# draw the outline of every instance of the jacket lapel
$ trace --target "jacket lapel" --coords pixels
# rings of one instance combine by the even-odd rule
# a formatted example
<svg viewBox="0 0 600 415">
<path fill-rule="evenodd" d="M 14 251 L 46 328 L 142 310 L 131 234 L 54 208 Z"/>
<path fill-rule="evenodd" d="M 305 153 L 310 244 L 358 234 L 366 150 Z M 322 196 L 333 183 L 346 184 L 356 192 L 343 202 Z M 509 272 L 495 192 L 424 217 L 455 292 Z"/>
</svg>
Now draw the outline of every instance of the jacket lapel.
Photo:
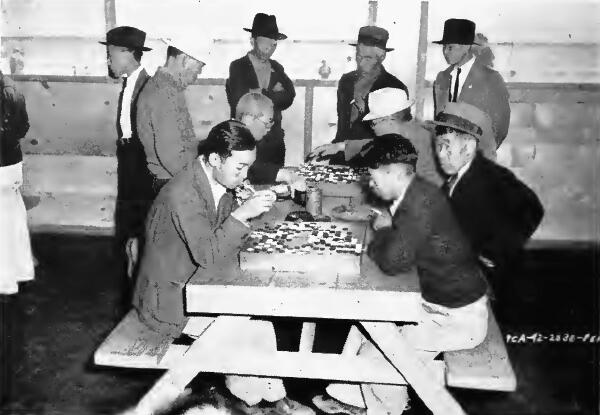
<svg viewBox="0 0 600 415">
<path fill-rule="evenodd" d="M 440 73 L 437 84 L 435 93 L 436 95 L 436 111 L 438 112 L 448 103 L 449 99 L 449 94 L 451 79 L 451 73 L 453 66 L 450 66 L 445 70 Z"/>
<path fill-rule="evenodd" d="M 473 84 L 477 82 L 480 77 L 481 73 L 481 68 L 479 68 L 478 63 L 474 62 L 463 84 L 457 101 L 463 101 L 464 99 L 463 94 L 466 92 L 468 95 L 469 90 L 473 88 Z"/>
<path fill-rule="evenodd" d="M 458 180 L 450 198 L 452 199 L 456 198 L 460 200 L 468 200 L 459 196 L 463 193 L 471 191 L 476 189 L 477 181 L 481 180 L 480 179 L 480 175 L 476 172 L 479 168 L 481 160 L 481 155 L 478 151 L 470 166 L 463 176 Z"/>
<path fill-rule="evenodd" d="M 258 79 L 255 71 L 251 61 L 248 55 L 244 55 L 244 63 L 247 68 L 246 73 L 247 73 L 247 77 L 248 85 L 249 89 L 254 89 L 259 87 Z"/>
<path fill-rule="evenodd" d="M 203 201 L 205 205 L 205 211 L 210 213 L 209 218 L 213 224 L 216 223 L 217 217 L 217 213 L 211 188 L 208 179 L 200 163 L 196 158 L 190 166 L 194 169 L 194 183 L 193 185 L 198 195 L 199 199 Z"/>
<path fill-rule="evenodd" d="M 133 107 L 133 103 L 136 101 L 140 91 L 147 81 L 150 78 L 145 69 L 142 69 L 136 81 L 132 97 L 132 109 Z"/>
</svg>

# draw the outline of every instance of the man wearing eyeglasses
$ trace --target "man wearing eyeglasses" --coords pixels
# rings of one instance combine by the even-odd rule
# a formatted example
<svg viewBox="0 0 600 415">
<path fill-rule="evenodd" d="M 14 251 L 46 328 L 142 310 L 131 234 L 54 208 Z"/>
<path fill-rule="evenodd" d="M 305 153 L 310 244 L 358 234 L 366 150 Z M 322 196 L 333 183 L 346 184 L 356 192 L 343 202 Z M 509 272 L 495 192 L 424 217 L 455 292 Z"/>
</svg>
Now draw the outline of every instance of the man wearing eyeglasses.
<svg viewBox="0 0 600 415">
<path fill-rule="evenodd" d="M 267 96 L 257 92 L 249 92 L 241 97 L 238 102 L 236 108 L 235 118 L 245 124 L 252 134 L 257 142 L 257 151 L 256 160 L 248 170 L 248 180 L 253 184 L 271 184 L 277 182 L 284 182 L 289 184 L 295 189 L 301 189 L 305 183 L 303 178 L 290 170 L 283 167 L 285 148 L 281 149 L 283 142 L 272 137 L 269 133 L 274 124 L 274 104 Z"/>
</svg>

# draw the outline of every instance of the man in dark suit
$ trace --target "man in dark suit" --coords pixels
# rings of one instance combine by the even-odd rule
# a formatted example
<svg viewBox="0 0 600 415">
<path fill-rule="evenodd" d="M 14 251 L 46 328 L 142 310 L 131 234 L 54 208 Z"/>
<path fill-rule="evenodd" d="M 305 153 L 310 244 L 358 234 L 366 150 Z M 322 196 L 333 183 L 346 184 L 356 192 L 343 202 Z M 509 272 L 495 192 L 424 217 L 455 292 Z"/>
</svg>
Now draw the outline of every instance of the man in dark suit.
<svg viewBox="0 0 600 415">
<path fill-rule="evenodd" d="M 535 193 L 523 183 L 509 170 L 482 156 L 478 148 L 484 130 L 481 126 L 489 122 L 487 115 L 474 106 L 462 102 L 448 104 L 443 111 L 435 117 L 437 155 L 441 168 L 450 177 L 444 187 L 449 196 L 451 204 L 461 226 L 478 256 L 497 295 L 503 284 L 500 278 L 510 264 L 515 260 L 527 241 L 537 228 L 543 217 L 544 209 Z"/>
<path fill-rule="evenodd" d="M 385 29 L 375 26 L 366 26 L 359 29 L 358 42 L 350 44 L 356 47 L 356 70 L 342 75 L 339 81 L 337 95 L 337 109 L 338 119 L 336 136 L 332 143 L 342 142 L 348 140 L 370 138 L 372 134 L 368 124 L 363 122 L 363 118 L 369 111 L 368 96 L 370 92 L 389 87 L 401 89 L 405 92 L 408 100 L 408 90 L 404 83 L 386 71 L 383 65 L 387 52 L 395 50 L 386 46 L 390 35 Z"/>
<path fill-rule="evenodd" d="M 226 92 L 231 111 L 231 117 L 235 118 L 237 105 L 240 98 L 248 92 L 258 92 L 270 98 L 273 104 L 273 117 L 270 131 L 257 145 L 257 153 L 256 162 L 261 168 L 251 169 L 248 176 L 251 183 L 258 184 L 274 183 L 278 172 L 285 162 L 285 154 L 284 131 L 281 126 L 282 116 L 282 111 L 290 107 L 295 97 L 295 91 L 293 83 L 286 74 L 282 65 L 271 58 L 277 46 L 277 42 L 288 37 L 279 32 L 275 16 L 258 13 L 254 18 L 252 29 L 243 29 L 251 33 L 251 40 L 252 50 L 242 57 L 230 63 L 229 77 L 226 83 Z"/>
<path fill-rule="evenodd" d="M 443 51 L 445 59 L 450 66 L 443 71 L 439 72 L 434 83 L 433 93 L 435 114 L 439 113 L 448 102 L 464 102 L 472 105 L 487 113 L 492 122 L 493 134 L 494 141 L 488 142 L 497 149 L 506 137 L 508 132 L 510 117 L 509 94 L 505 82 L 499 73 L 474 58 L 472 47 L 475 37 L 475 22 L 463 19 L 450 19 L 445 22 L 443 40 L 433 42 L 443 45 Z M 487 138 L 480 143 L 483 150 L 487 144 Z"/>
<path fill-rule="evenodd" d="M 421 292 L 422 314 L 418 325 L 399 326 L 398 330 L 407 343 L 413 347 L 424 362 L 433 359 L 439 352 L 473 348 L 483 341 L 487 333 L 488 312 L 487 307 L 487 284 L 466 237 L 462 231 L 443 192 L 436 186 L 416 175 L 417 152 L 409 140 L 397 134 L 386 134 L 369 143 L 363 158 L 365 166 L 369 167 L 370 180 L 369 187 L 382 199 L 391 202 L 389 213 L 385 213 L 389 223 L 380 222 L 368 247 L 368 254 L 384 273 L 393 278 L 416 267 Z M 401 414 L 408 401 L 407 387 L 383 385 L 332 384 L 326 389 L 329 394 L 341 402 L 354 406 L 367 407 L 367 413 L 380 414 Z M 367 341 L 357 342 L 353 337 L 360 336 L 358 330 L 353 329 L 342 354 L 357 354 L 369 359 L 381 359 L 381 355 L 377 348 Z M 313 402 L 319 407 L 331 406 L 335 401 L 317 397 Z"/>
<path fill-rule="evenodd" d="M 132 278 L 139 253 L 143 243 L 144 223 L 151 201 L 151 177 L 147 169 L 145 153 L 137 132 L 136 123 L 137 102 L 139 94 L 150 77 L 141 65 L 142 52 L 152 50 L 144 45 L 146 33 L 134 27 L 122 26 L 110 30 L 106 35 L 106 41 L 100 43 L 106 45 L 109 73 L 113 78 L 123 78 L 122 90 L 119 96 L 116 127 L 117 131 L 117 200 L 115 212 L 115 232 L 118 252 L 127 256 L 120 255 L 127 267 L 127 273 Z M 125 286 L 124 306 L 129 304 L 130 284 L 124 278 Z"/>
</svg>

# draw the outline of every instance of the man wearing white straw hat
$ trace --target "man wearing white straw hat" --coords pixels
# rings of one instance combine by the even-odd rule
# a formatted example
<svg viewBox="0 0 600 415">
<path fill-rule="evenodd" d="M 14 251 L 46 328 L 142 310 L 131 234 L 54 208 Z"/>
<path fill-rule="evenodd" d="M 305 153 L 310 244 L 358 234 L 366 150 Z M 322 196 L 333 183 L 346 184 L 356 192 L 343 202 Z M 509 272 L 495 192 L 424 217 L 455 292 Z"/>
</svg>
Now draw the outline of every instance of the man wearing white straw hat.
<svg viewBox="0 0 600 415">
<path fill-rule="evenodd" d="M 153 179 L 154 199 L 162 187 L 189 162 L 194 158 L 198 140 L 195 134 L 185 95 L 185 89 L 195 81 L 202 70 L 210 53 L 210 42 L 199 36 L 192 37 L 162 39 L 167 45 L 167 59 L 164 66 L 159 67 L 139 96 L 137 114 L 137 126 L 140 139 L 144 147 L 149 170 Z"/>
<path fill-rule="evenodd" d="M 417 151 L 418 157 L 416 168 L 419 176 L 434 184 L 441 186 L 443 180 L 435 160 L 433 142 L 433 134 L 418 121 L 412 118 L 411 107 L 415 102 L 408 99 L 404 91 L 396 88 L 385 88 L 369 93 L 369 111 L 365 116 L 363 120 L 369 123 L 376 137 L 391 134 L 397 134 L 408 139 Z M 352 157 L 361 157 L 361 150 L 368 140 L 347 141 L 345 150 L 346 160 L 353 164 Z"/>
</svg>

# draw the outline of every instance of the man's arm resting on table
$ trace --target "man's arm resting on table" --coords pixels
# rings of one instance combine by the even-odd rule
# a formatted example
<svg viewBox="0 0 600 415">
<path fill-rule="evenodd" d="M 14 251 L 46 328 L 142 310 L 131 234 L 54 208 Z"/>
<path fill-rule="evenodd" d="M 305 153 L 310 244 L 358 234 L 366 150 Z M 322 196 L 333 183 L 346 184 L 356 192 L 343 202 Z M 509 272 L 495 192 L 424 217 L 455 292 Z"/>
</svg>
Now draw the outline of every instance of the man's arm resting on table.
<svg viewBox="0 0 600 415">
<path fill-rule="evenodd" d="M 250 230 L 247 221 L 238 219 L 232 214 L 220 225 L 215 228 L 212 227 L 208 218 L 203 214 L 196 211 L 184 212 L 179 211 L 171 214 L 172 221 L 180 237 L 183 239 L 194 259 L 201 266 L 206 266 L 217 262 L 222 259 L 231 257 L 239 249 L 245 237 L 249 234 Z"/>
</svg>

